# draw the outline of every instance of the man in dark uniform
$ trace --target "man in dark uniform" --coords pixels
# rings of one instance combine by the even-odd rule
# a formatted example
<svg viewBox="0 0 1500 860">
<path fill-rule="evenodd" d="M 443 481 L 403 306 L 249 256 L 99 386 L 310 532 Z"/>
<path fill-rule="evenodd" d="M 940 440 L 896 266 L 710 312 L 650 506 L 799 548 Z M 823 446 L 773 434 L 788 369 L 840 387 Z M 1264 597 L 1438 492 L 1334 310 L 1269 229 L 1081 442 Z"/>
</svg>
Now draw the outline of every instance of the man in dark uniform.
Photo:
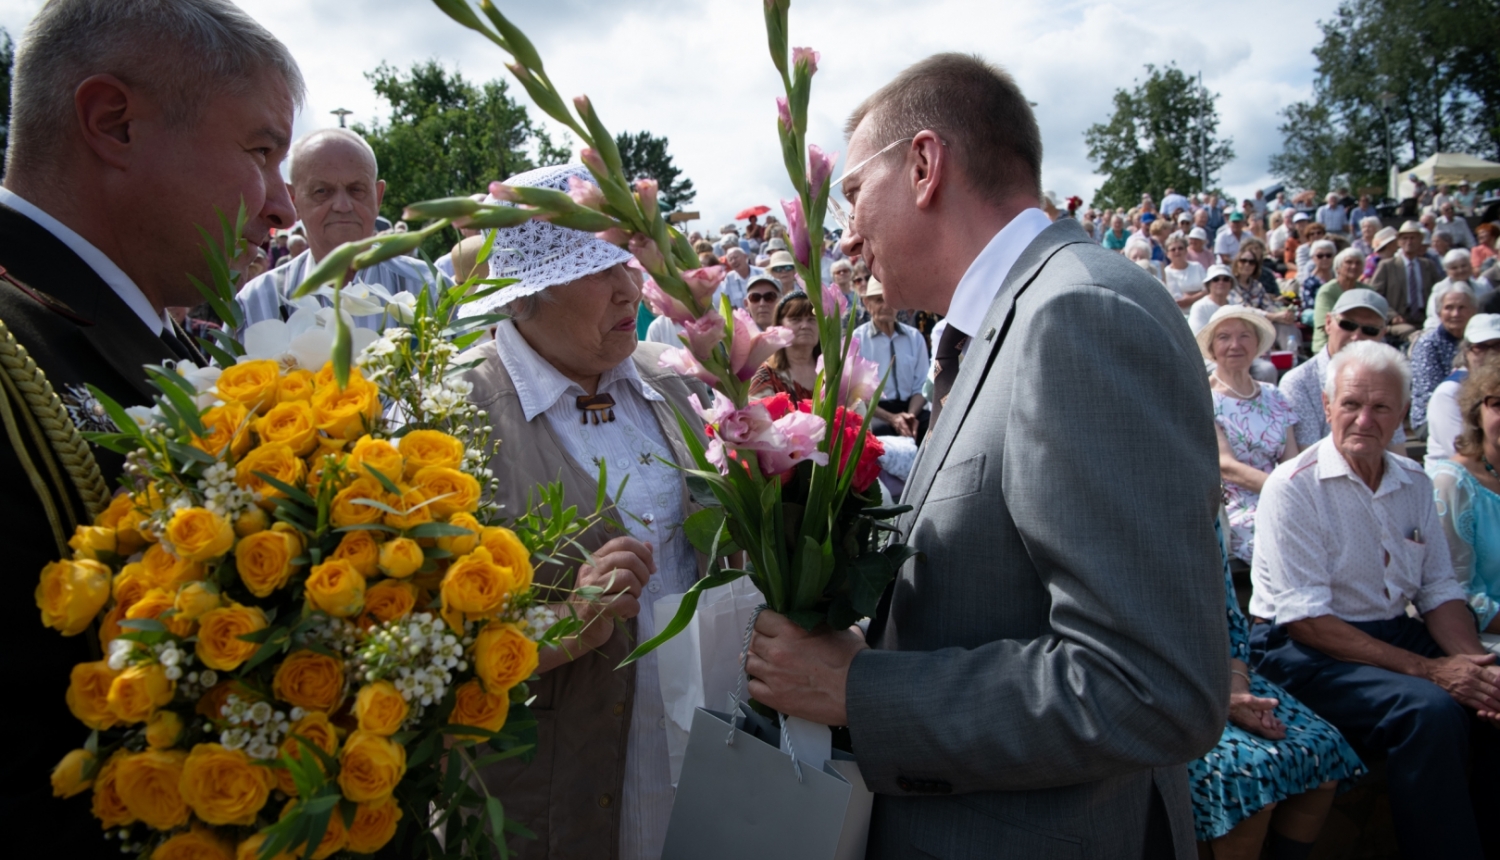
<svg viewBox="0 0 1500 860">
<path fill-rule="evenodd" d="M 81 430 L 100 429 L 82 386 L 91 383 L 125 406 L 151 402 L 143 365 L 193 357 L 193 350 L 165 310 L 202 301 L 187 275 L 211 282 L 195 225 L 218 233 L 217 209 L 232 216 L 242 201 L 249 215 L 244 237 L 256 244 L 295 219 L 279 169 L 304 92 L 300 72 L 284 45 L 227 0 L 50 0 L 28 27 L 16 56 L 7 169 L 0 197 L 0 498 L 4 499 L 0 529 L 9 593 L 0 604 L 0 632 L 9 661 L 11 699 L 1 718 L 8 751 L 0 760 L 0 819 L 9 823 L 16 856 L 119 857 L 120 842 L 108 843 L 89 814 L 89 792 L 66 801 L 52 799 L 48 774 L 69 750 L 81 747 L 89 733 L 69 712 L 63 699 L 72 665 L 101 656 L 92 633 L 66 638 L 42 626 L 32 595 L 44 564 L 65 555 L 67 537 L 108 499 L 123 463 L 96 448 L 98 472 L 81 452 L 67 422 L 57 422 L 59 406 L 73 413 Z"/>
</svg>

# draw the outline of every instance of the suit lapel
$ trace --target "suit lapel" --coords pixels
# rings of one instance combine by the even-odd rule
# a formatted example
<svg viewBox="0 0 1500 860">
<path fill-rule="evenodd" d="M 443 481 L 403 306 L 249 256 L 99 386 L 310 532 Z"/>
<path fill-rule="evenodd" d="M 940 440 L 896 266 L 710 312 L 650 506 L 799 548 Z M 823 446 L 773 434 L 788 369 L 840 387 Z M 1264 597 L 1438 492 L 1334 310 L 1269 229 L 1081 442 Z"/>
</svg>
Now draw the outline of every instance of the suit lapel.
<svg viewBox="0 0 1500 860">
<path fill-rule="evenodd" d="M 992 362 L 1004 340 L 1016 299 L 1036 277 L 1051 257 L 1065 246 L 1090 240 L 1073 219 L 1063 219 L 1048 227 L 1029 244 L 1010 271 L 992 303 L 979 332 L 974 332 L 944 409 L 944 416 L 921 450 L 903 494 L 902 503 L 911 505 L 913 510 L 903 516 L 900 526 L 904 532 L 908 532 L 928 493 L 937 473 L 941 468 Z"/>
</svg>

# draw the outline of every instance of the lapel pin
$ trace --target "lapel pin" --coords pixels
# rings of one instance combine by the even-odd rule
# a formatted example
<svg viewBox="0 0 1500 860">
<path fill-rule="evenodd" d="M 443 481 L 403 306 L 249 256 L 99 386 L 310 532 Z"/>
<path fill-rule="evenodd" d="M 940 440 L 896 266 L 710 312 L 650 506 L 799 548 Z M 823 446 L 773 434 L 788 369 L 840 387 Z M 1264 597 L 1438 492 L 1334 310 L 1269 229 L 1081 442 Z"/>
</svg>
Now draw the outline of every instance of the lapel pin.
<svg viewBox="0 0 1500 860">
<path fill-rule="evenodd" d="M 984 336 L 985 341 L 988 342 L 993 340 L 996 334 L 996 330 L 993 326 L 987 330 Z"/>
</svg>

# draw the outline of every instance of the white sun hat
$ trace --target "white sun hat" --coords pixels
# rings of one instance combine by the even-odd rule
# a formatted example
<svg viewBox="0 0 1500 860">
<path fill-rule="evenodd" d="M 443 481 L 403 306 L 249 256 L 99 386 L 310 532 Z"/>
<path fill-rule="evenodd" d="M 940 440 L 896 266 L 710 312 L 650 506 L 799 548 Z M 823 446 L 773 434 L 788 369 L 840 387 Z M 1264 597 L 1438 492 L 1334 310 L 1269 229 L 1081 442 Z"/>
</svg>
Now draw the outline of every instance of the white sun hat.
<svg viewBox="0 0 1500 860">
<path fill-rule="evenodd" d="M 538 293 L 550 287 L 575 281 L 633 259 L 629 252 L 583 231 L 562 227 L 540 220 L 532 220 L 515 227 L 497 229 L 489 264 L 491 278 L 514 278 L 518 281 L 483 298 L 462 306 L 460 314 L 467 317 L 494 312 L 521 298 Z M 540 168 L 511 177 L 504 183 L 511 186 L 543 188 L 568 192 L 570 178 L 576 177 L 591 184 L 597 184 L 583 164 L 567 164 Z M 488 196 L 486 202 L 502 202 Z"/>
</svg>

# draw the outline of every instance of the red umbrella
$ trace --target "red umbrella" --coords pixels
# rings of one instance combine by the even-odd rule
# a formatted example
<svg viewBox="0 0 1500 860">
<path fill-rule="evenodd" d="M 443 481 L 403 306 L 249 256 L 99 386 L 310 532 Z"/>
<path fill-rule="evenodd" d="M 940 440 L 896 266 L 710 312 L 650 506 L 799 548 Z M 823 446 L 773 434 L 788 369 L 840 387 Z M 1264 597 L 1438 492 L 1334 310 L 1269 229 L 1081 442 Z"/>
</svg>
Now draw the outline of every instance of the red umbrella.
<svg viewBox="0 0 1500 860">
<path fill-rule="evenodd" d="M 770 207 L 763 205 L 757 205 L 745 209 L 736 214 L 735 219 L 740 220 L 746 219 L 750 217 L 764 215 L 770 211 Z"/>
</svg>

